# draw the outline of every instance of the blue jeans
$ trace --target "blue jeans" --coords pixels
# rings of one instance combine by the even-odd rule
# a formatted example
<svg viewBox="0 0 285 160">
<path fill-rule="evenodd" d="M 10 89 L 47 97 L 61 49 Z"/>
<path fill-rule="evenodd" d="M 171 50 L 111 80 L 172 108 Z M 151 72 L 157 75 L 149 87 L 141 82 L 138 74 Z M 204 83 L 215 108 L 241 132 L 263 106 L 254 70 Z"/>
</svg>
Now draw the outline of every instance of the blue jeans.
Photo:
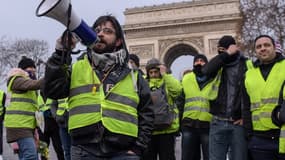
<svg viewBox="0 0 285 160">
<path fill-rule="evenodd" d="M 130 154 L 129 155 L 126 150 L 126 152 L 119 153 L 115 155 L 117 156 L 109 157 L 100 157 L 93 154 L 92 153 L 82 149 L 81 147 L 75 146 L 72 145 L 71 150 L 71 159 L 74 160 L 140 160 L 140 157 L 136 155 Z"/>
<path fill-rule="evenodd" d="M 33 137 L 30 137 L 26 138 L 22 138 L 17 140 L 18 146 L 19 146 L 19 150 L 18 157 L 19 155 L 19 160 L 38 160 L 38 155 L 36 146 L 35 141 Z"/>
<path fill-rule="evenodd" d="M 210 125 L 209 146 L 209 154 L 210 160 L 226 160 L 226 156 L 230 148 L 231 152 L 230 153 L 231 160 L 246 160 L 247 158 L 247 144 L 246 140 L 245 131 L 243 127 L 239 125 L 234 125 L 232 122 L 214 119 L 213 119 Z"/>
<path fill-rule="evenodd" d="M 203 160 L 209 160 L 209 129 L 198 129 L 186 127 L 182 127 L 182 160 L 200 160 L 201 158 L 201 148 L 202 146 Z"/>
<path fill-rule="evenodd" d="M 251 136 L 248 146 L 250 155 L 252 160 L 285 160 L 285 155 L 283 155 L 279 154 L 279 139 L 271 139 L 259 137 L 253 136 L 252 138 Z"/>
<path fill-rule="evenodd" d="M 71 160 L 70 149 L 71 151 L 71 138 L 68 132 L 68 129 L 67 128 L 59 127 L 59 132 L 62 145 L 63 145 L 64 155 L 65 160 Z"/>
</svg>

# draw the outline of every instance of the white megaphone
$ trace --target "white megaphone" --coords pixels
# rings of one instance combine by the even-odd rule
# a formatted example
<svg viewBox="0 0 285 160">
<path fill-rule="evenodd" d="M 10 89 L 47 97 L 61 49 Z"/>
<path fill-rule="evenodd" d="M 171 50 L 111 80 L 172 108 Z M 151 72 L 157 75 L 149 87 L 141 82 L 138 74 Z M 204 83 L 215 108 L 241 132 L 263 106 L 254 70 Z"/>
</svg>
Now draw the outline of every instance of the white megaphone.
<svg viewBox="0 0 285 160">
<path fill-rule="evenodd" d="M 42 16 L 46 16 L 56 20 L 58 21 L 67 27 L 68 27 L 69 30 L 73 32 L 80 38 L 82 43 L 90 48 L 92 48 L 99 39 L 94 31 L 80 18 L 73 11 L 69 11 L 70 4 L 70 0 L 43 0 L 37 8 L 36 13 L 38 17 Z"/>
</svg>

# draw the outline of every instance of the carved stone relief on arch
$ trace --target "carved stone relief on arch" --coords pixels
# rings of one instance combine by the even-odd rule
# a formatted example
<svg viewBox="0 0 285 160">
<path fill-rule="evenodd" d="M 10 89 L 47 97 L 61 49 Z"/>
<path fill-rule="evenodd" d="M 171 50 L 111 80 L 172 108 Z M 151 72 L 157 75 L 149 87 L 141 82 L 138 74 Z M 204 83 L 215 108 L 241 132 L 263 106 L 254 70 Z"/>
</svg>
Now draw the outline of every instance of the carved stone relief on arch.
<svg viewBox="0 0 285 160">
<path fill-rule="evenodd" d="M 137 55 L 142 59 L 149 59 L 150 57 L 154 57 L 154 44 L 146 44 L 142 45 L 135 45 L 129 46 L 129 52 Z"/>
<path fill-rule="evenodd" d="M 170 46 L 174 44 L 184 43 L 185 44 L 192 44 L 191 46 L 195 48 L 196 46 L 198 51 L 203 51 L 204 49 L 203 37 L 186 37 L 184 38 L 169 39 L 163 40 L 159 40 L 159 53 L 160 57 L 164 55 L 162 54 L 165 53 L 169 47 Z"/>
<path fill-rule="evenodd" d="M 209 46 L 209 54 L 212 56 L 216 54 L 217 54 L 217 46 L 219 39 L 210 39 L 208 40 Z"/>
</svg>

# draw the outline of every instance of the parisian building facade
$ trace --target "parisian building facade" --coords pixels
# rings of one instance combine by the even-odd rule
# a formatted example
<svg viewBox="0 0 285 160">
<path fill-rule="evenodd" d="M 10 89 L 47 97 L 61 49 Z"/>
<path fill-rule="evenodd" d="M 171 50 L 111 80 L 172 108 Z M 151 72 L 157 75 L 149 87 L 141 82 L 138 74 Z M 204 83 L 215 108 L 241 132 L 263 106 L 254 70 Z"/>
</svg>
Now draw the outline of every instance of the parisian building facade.
<svg viewBox="0 0 285 160">
<path fill-rule="evenodd" d="M 170 67 L 174 60 L 180 56 L 185 55 L 191 55 L 193 56 L 198 53 L 203 53 L 209 58 L 211 58 L 217 54 L 217 45 L 218 39 L 225 35 L 229 35 L 236 36 L 237 32 L 237 25 L 241 19 L 239 8 L 240 4 L 239 0 L 195 0 L 187 2 L 179 2 L 168 4 L 130 8 L 127 8 L 124 13 L 125 17 L 125 24 L 123 27 L 125 32 L 127 44 L 130 53 L 136 54 L 140 57 L 142 69 L 149 58 L 157 58 L 169 67 Z"/>
</svg>

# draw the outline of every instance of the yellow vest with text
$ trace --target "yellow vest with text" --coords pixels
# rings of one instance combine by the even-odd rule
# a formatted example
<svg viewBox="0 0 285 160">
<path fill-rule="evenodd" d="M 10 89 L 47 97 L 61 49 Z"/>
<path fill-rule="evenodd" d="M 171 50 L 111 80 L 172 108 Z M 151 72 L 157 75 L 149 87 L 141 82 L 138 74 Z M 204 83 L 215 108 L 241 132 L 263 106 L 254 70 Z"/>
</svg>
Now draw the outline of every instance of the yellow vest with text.
<svg viewBox="0 0 285 160">
<path fill-rule="evenodd" d="M 209 112 L 210 108 L 209 100 L 211 100 L 216 99 L 216 98 L 218 94 L 218 89 L 220 82 L 220 71 L 214 79 L 210 82 L 201 90 L 198 83 L 196 79 L 196 75 L 192 72 L 187 74 L 183 77 L 182 84 L 185 96 L 185 103 L 184 107 L 183 118 L 181 119 L 188 118 L 195 120 L 205 121 L 210 122 L 212 118 L 212 116 Z"/>
<path fill-rule="evenodd" d="M 113 86 L 109 92 L 105 95 L 103 88 L 100 81 L 97 76 L 92 69 L 86 56 L 83 60 L 79 60 L 74 64 L 72 69 L 71 80 L 70 93 L 68 101 L 69 113 L 69 118 L 68 125 L 70 130 L 87 126 L 97 123 L 101 121 L 105 128 L 114 133 L 136 137 L 138 136 L 138 120 L 137 107 L 139 103 L 139 98 L 137 93 L 134 88 L 132 79 L 130 73 L 123 79 L 114 86 Z M 135 72 L 136 78 L 137 76 L 137 72 Z"/>
<path fill-rule="evenodd" d="M 271 115 L 273 110 L 278 104 L 280 90 L 283 83 L 285 79 L 285 72 L 283 72 L 285 65 L 285 60 L 277 62 L 272 68 L 268 76 L 266 81 L 264 80 L 259 68 L 254 68 L 250 69 L 246 72 L 245 85 L 248 94 L 250 98 L 250 110 L 251 110 L 253 130 L 256 131 L 267 131 L 273 129 L 279 129 L 279 127 L 274 124 L 271 119 Z M 284 137 L 285 139 L 284 132 L 284 126 L 280 133 L 280 141 L 279 145 L 281 146 L 285 146 Z M 279 147 L 280 150 L 283 147 Z M 283 152 L 285 153 L 285 148 Z"/>
<path fill-rule="evenodd" d="M 8 85 L 8 89 L 11 93 L 11 100 L 9 105 L 6 109 L 5 119 L 4 122 L 4 126 L 8 128 L 27 128 L 34 129 L 36 126 L 35 111 L 39 110 L 38 109 L 37 98 L 36 91 L 28 91 L 23 93 L 19 93 L 11 92 L 11 87 L 13 83 L 13 82 L 17 76 L 14 76 L 10 81 Z"/>
<path fill-rule="evenodd" d="M 4 105 L 2 106 L 4 99 L 3 100 L 5 92 L 1 90 L 0 91 L 0 117 L 3 113 L 4 107 Z"/>
</svg>

